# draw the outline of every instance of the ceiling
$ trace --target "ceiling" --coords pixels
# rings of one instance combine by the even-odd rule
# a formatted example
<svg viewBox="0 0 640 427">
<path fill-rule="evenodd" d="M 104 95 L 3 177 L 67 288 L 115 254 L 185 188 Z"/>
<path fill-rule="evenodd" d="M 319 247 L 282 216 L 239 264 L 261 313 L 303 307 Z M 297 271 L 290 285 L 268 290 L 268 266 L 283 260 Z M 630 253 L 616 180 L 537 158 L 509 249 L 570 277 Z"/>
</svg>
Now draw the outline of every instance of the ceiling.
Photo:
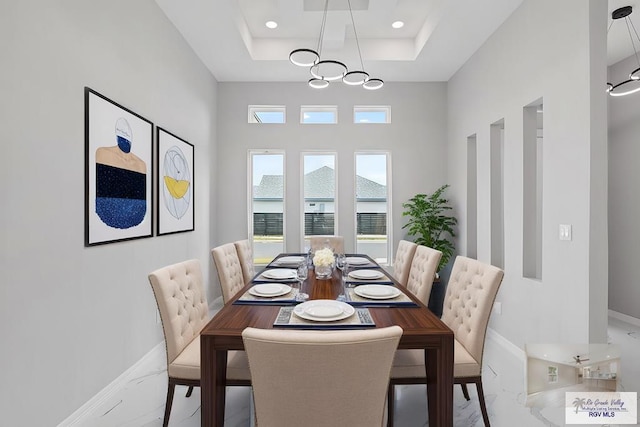
<svg viewBox="0 0 640 427">
<path fill-rule="evenodd" d="M 573 358 L 578 355 L 583 359 L 588 359 L 590 360 L 582 362 L 582 366 L 589 366 L 614 360 L 620 358 L 620 350 L 618 346 L 607 344 L 526 344 L 526 353 L 527 357 L 535 358 L 566 365 L 573 366 L 577 365 Z"/>
<path fill-rule="evenodd" d="M 509 16 L 524 0 L 330 0 L 321 55 L 323 59 L 340 59 L 351 69 L 359 68 L 358 51 L 349 12 L 350 1 L 365 69 L 370 75 L 388 81 L 447 81 Z M 303 81 L 310 77 L 307 69 L 292 65 L 288 60 L 289 51 L 299 48 L 317 49 L 325 0 L 155 0 L 217 80 L 222 82 Z M 616 21 L 608 33 L 608 65 L 615 63 L 634 53 L 627 28 L 623 21 Z M 611 11 L 619 7 L 632 5 L 635 12 L 629 16 L 640 31 L 640 10 L 635 7 L 640 0 L 609 0 L 607 27 L 611 22 Z M 398 19 L 404 21 L 404 27 L 396 30 L 390 24 Z M 264 24 L 271 19 L 279 24 L 276 29 L 268 29 Z M 640 49 L 640 41 L 636 40 L 636 49 Z"/>
</svg>

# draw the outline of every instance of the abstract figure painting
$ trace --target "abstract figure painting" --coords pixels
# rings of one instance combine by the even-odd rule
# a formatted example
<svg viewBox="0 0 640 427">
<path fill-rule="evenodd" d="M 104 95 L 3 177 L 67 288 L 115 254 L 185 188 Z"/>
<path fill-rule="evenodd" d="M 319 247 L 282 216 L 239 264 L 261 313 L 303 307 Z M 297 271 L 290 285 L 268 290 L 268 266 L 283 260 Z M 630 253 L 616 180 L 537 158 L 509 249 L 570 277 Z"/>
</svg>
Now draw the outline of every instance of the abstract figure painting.
<svg viewBox="0 0 640 427">
<path fill-rule="evenodd" d="M 85 242 L 88 246 L 152 236 L 152 150 L 153 124 L 137 114 L 121 106 L 89 88 L 85 88 Z"/>
<path fill-rule="evenodd" d="M 158 235 L 169 234 L 194 230 L 194 149 L 193 145 L 157 126 L 158 188 Z"/>
</svg>

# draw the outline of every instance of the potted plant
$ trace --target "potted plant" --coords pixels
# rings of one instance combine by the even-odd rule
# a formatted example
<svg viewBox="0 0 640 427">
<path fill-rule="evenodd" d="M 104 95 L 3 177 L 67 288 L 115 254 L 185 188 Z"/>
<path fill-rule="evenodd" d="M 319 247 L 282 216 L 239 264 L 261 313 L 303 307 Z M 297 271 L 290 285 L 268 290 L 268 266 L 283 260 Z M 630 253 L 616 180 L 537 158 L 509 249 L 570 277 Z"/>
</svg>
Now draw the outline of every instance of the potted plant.
<svg viewBox="0 0 640 427">
<path fill-rule="evenodd" d="M 446 265 L 451 257 L 454 253 L 455 247 L 452 239 L 456 236 L 453 228 L 457 223 L 457 219 L 448 213 L 451 209 L 448 199 L 444 198 L 443 194 L 450 185 L 443 185 L 431 195 L 423 194 L 417 194 L 407 202 L 402 204 L 404 210 L 402 215 L 409 217 L 408 223 L 401 228 L 408 228 L 408 235 L 414 236 L 414 242 L 443 252 L 438 268 L 438 272 Z"/>
</svg>

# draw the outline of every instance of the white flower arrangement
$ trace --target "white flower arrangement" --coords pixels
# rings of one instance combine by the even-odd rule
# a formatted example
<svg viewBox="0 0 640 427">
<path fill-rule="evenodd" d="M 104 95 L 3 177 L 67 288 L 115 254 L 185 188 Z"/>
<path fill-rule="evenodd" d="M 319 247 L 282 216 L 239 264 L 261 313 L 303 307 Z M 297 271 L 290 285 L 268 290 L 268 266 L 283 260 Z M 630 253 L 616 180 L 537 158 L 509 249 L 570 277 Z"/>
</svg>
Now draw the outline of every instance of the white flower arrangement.
<svg viewBox="0 0 640 427">
<path fill-rule="evenodd" d="M 334 260 L 334 256 L 333 251 L 329 248 L 322 248 L 324 249 L 317 250 L 314 255 L 313 262 L 315 266 L 329 266 L 333 264 Z"/>
</svg>

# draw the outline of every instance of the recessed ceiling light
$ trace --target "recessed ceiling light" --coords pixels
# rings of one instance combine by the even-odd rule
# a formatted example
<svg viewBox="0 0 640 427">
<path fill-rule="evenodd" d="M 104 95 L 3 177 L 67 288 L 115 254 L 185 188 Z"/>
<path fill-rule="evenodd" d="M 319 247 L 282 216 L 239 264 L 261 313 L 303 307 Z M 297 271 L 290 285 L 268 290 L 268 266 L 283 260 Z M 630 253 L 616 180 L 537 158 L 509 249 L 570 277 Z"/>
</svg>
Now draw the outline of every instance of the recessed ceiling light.
<svg viewBox="0 0 640 427">
<path fill-rule="evenodd" d="M 277 22 L 273 21 L 267 21 L 265 24 L 266 27 L 270 29 L 274 29 L 278 26 Z"/>
<path fill-rule="evenodd" d="M 392 27 L 395 29 L 399 29 L 403 27 L 404 26 L 404 22 L 402 21 L 396 21 L 392 23 Z"/>
</svg>

